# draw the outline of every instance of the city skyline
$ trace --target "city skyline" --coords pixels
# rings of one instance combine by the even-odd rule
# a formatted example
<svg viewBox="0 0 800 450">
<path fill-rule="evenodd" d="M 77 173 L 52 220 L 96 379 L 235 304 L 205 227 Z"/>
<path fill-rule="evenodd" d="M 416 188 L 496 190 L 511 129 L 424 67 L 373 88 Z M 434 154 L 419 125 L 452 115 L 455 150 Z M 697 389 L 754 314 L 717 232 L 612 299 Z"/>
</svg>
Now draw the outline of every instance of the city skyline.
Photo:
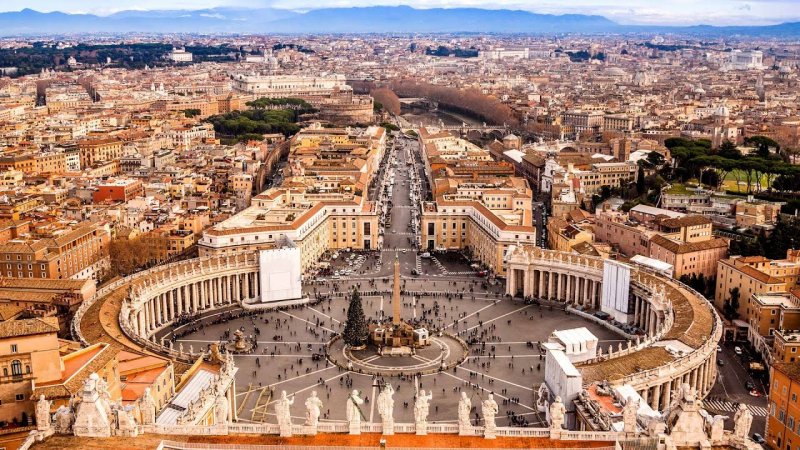
<svg viewBox="0 0 800 450">
<path fill-rule="evenodd" d="M 600 15 L 621 24 L 648 25 L 695 25 L 702 24 L 722 26 L 727 25 L 766 25 L 796 21 L 800 20 L 800 3 L 788 0 L 711 0 L 704 2 L 695 2 L 684 0 L 674 0 L 657 4 L 643 0 L 579 0 L 567 2 L 549 1 L 535 3 L 518 0 L 497 0 L 489 4 L 475 0 L 408 0 L 400 2 L 395 0 L 327 0 L 323 2 L 312 0 L 259 0 L 254 2 L 241 0 L 168 0 L 164 1 L 148 0 L 123 0 L 110 5 L 106 2 L 67 0 L 62 1 L 46 0 L 11 0 L 0 6 L 0 12 L 18 11 L 27 8 L 43 12 L 57 11 L 73 14 L 109 15 L 123 11 L 194 10 L 217 8 L 273 8 L 302 12 L 326 8 L 342 8 L 372 6 L 394 6 L 405 5 L 420 9 L 439 8 L 469 8 L 522 10 L 540 14 L 575 14 Z M 223 12 L 213 12 L 209 15 L 219 14 L 221 19 Z"/>
</svg>

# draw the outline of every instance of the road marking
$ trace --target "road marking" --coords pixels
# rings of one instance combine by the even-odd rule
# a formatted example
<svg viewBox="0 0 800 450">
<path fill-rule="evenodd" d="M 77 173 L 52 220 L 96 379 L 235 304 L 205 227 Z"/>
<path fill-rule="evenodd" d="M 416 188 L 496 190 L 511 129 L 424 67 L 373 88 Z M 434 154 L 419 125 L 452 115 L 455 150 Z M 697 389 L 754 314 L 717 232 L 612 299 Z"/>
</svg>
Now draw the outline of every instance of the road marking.
<svg viewBox="0 0 800 450">
<path fill-rule="evenodd" d="M 702 403 L 705 408 L 718 412 L 735 412 L 738 408 L 735 403 L 726 401 L 712 400 L 707 400 Z M 767 407 L 746 404 L 746 406 L 754 416 L 762 417 L 766 417 L 768 413 Z"/>
<path fill-rule="evenodd" d="M 482 375 L 483 377 L 491 379 L 505 383 L 525 390 L 533 392 L 534 389 L 524 386 L 502 379 L 490 376 L 484 373 L 465 368 L 461 366 L 457 366 L 457 370 L 460 369 L 469 372 Z"/>
<path fill-rule="evenodd" d="M 465 321 L 470 317 L 471 317 L 479 313 L 484 310 L 496 305 L 496 304 L 500 303 L 500 300 L 496 300 L 491 304 L 486 306 L 474 312 L 463 317 L 458 319 L 458 322 Z M 452 323 L 445 327 L 445 329 L 446 329 L 455 325 L 456 324 Z"/>
<path fill-rule="evenodd" d="M 340 323 L 342 323 L 340 321 L 325 313 L 318 310 L 313 307 L 308 306 L 310 307 L 307 308 L 330 319 L 335 322 Z"/>
<path fill-rule="evenodd" d="M 508 316 L 528 308 L 533 305 L 527 305 L 510 312 L 486 321 L 481 324 L 476 325 L 467 329 L 462 331 L 470 331 L 481 326 L 488 324 L 497 320 Z"/>
<path fill-rule="evenodd" d="M 317 323 L 311 322 L 302 318 L 301 317 L 290 314 L 285 311 L 278 311 L 283 314 L 291 317 L 296 318 L 299 320 L 315 327 L 317 327 L 332 333 L 335 333 L 335 331 L 329 328 L 322 326 L 315 324 Z"/>
</svg>

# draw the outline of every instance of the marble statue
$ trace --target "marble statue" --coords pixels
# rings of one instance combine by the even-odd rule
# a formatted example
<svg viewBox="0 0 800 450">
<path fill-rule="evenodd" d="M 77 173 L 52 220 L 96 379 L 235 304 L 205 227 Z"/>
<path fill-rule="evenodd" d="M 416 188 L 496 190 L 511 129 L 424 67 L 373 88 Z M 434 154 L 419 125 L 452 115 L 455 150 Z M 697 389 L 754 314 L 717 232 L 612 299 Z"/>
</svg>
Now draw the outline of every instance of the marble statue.
<svg viewBox="0 0 800 450">
<path fill-rule="evenodd" d="M 629 433 L 635 433 L 637 426 L 637 421 L 639 405 L 639 400 L 634 401 L 632 397 L 629 397 L 626 402 L 623 408 L 622 415 L 623 413 L 623 428 L 624 432 Z"/>
<path fill-rule="evenodd" d="M 719 415 L 715 415 L 711 417 L 710 432 L 710 438 L 712 442 L 717 442 L 723 439 L 724 433 L 724 423 L 728 416 Z"/>
<path fill-rule="evenodd" d="M 111 418 L 109 414 L 110 410 L 108 403 L 98 392 L 98 382 L 100 378 L 97 373 L 93 373 L 84 381 L 83 390 L 81 393 L 81 401 L 78 405 L 75 415 L 75 420 L 73 426 L 73 433 L 79 437 L 111 437 Z"/>
<path fill-rule="evenodd" d="M 218 425 L 226 424 L 228 421 L 229 406 L 229 402 L 225 395 L 218 395 L 215 400 L 214 410 L 215 424 Z"/>
<path fill-rule="evenodd" d="M 496 436 L 496 424 L 495 419 L 496 415 L 499 411 L 498 405 L 494 399 L 493 394 L 490 393 L 487 399 L 482 402 L 482 412 L 484 419 L 484 437 L 488 439 L 494 439 Z"/>
<path fill-rule="evenodd" d="M 459 434 L 462 435 L 468 434 L 471 430 L 470 413 L 471 415 L 472 404 L 466 392 L 461 392 L 461 397 L 458 404 L 458 416 Z"/>
<path fill-rule="evenodd" d="M 683 399 L 687 402 L 694 403 L 696 399 L 696 390 L 688 383 L 684 383 L 681 388 L 681 395 Z"/>
<path fill-rule="evenodd" d="M 360 425 L 363 414 L 359 406 L 364 403 L 364 400 L 360 398 L 358 390 L 353 390 L 349 396 L 346 405 L 346 416 L 349 426 L 349 434 L 354 435 L 360 434 Z"/>
<path fill-rule="evenodd" d="M 427 419 L 429 412 L 429 404 L 432 397 L 432 393 L 427 395 L 425 390 L 421 390 L 417 396 L 414 406 L 414 414 L 416 429 L 416 434 L 421 435 L 427 434 Z"/>
<path fill-rule="evenodd" d="M 150 388 L 149 387 L 145 389 L 143 396 L 139 400 L 139 406 L 142 425 L 151 425 L 155 423 L 156 411 L 156 405 L 154 400 L 152 397 Z"/>
<path fill-rule="evenodd" d="M 565 407 L 560 396 L 556 396 L 555 400 L 550 406 L 549 410 L 550 422 L 550 426 L 551 430 L 559 430 L 563 429 L 564 420 L 566 411 Z"/>
<path fill-rule="evenodd" d="M 71 409 L 67 406 L 62 405 L 56 410 L 55 417 L 55 432 L 61 434 L 71 434 L 72 430 L 72 426 L 74 419 L 74 415 Z"/>
<path fill-rule="evenodd" d="M 383 435 L 392 435 L 394 430 L 393 412 L 394 404 L 393 394 L 394 396 L 394 390 L 391 384 L 386 384 L 378 396 L 377 403 L 378 412 L 382 419 L 383 427 Z"/>
<path fill-rule="evenodd" d="M 315 433 L 317 427 L 323 404 L 321 400 L 317 395 L 317 391 L 312 391 L 311 395 L 307 398 L 305 402 L 306 412 L 306 420 L 305 425 L 313 428 Z"/>
<path fill-rule="evenodd" d="M 50 409 L 53 402 L 46 400 L 44 395 L 40 395 L 38 400 L 36 404 L 35 413 L 36 425 L 38 431 L 48 431 L 51 427 L 51 420 Z"/>
<path fill-rule="evenodd" d="M 754 417 L 745 404 L 740 404 L 739 407 L 734 416 L 734 436 L 740 439 L 746 439 Z"/>
<path fill-rule="evenodd" d="M 291 435 L 291 413 L 290 408 L 294 402 L 294 398 L 288 398 L 286 391 L 282 391 L 281 396 L 277 401 L 275 405 L 275 412 L 280 430 L 281 436 L 285 436 Z"/>
<path fill-rule="evenodd" d="M 130 412 L 133 408 L 133 406 L 124 407 L 118 406 L 114 411 L 116 418 L 114 433 L 115 435 L 122 436 L 134 437 L 138 435 L 138 428 L 135 420 Z"/>
</svg>

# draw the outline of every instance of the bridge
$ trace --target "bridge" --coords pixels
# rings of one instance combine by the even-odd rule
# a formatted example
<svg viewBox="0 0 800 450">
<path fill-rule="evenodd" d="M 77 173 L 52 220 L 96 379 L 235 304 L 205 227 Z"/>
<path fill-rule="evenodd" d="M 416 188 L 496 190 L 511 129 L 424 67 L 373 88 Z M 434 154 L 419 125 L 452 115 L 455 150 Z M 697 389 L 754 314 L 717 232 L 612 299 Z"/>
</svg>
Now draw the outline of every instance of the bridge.
<svg viewBox="0 0 800 450">
<path fill-rule="evenodd" d="M 463 123 L 460 125 L 444 125 L 440 119 L 440 123 L 434 126 L 443 131 L 455 131 L 464 134 L 474 131 L 482 133 L 499 133 L 504 136 L 509 133 L 509 128 L 506 124 L 498 125 L 488 125 L 484 123 L 480 125 Z M 412 123 L 411 125 L 416 128 L 427 126 L 421 123 Z"/>
</svg>

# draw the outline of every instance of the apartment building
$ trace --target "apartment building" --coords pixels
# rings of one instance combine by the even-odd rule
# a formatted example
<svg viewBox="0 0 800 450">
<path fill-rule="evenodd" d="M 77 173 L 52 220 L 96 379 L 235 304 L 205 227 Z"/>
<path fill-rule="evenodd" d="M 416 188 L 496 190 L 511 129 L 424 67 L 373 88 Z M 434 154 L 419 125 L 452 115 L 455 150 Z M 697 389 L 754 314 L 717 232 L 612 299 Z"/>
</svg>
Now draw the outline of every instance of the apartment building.
<svg viewBox="0 0 800 450">
<path fill-rule="evenodd" d="M 100 139 L 88 139 L 79 141 L 78 145 L 81 168 L 87 168 L 93 166 L 99 162 L 106 162 L 118 159 L 123 156 L 123 141 L 117 138 L 102 138 Z"/>
<path fill-rule="evenodd" d="M 496 163 L 492 161 L 489 152 L 464 140 L 432 128 L 421 128 L 420 135 L 427 175 L 431 184 L 435 201 L 423 202 L 421 210 L 421 246 L 429 250 L 468 250 L 474 259 L 479 261 L 491 271 L 499 275 L 505 275 L 504 258 L 509 246 L 522 242 L 536 243 L 536 232 L 532 217 L 532 191 L 526 179 L 513 176 L 513 166 L 504 162 Z"/>
<path fill-rule="evenodd" d="M 380 233 L 378 213 L 374 203 L 366 200 L 364 194 L 381 159 L 386 145 L 385 129 L 380 127 L 354 128 L 324 128 L 316 124 L 300 131 L 289 142 L 288 176 L 281 186 L 273 188 L 253 197 L 250 206 L 232 217 L 207 229 L 198 243 L 200 256 L 273 248 L 291 241 L 301 250 L 301 265 L 303 270 L 313 269 L 326 251 L 337 249 L 356 249 L 371 250 L 379 247 Z"/>
<path fill-rule="evenodd" d="M 99 224 L 86 223 L 73 227 L 69 226 L 51 230 L 41 230 L 12 239 L 0 245 L 0 272 L 9 278 L 98 279 L 109 265 L 108 245 L 110 241 L 110 233 Z"/>
<path fill-rule="evenodd" d="M 776 362 L 770 367 L 769 405 L 764 437 L 768 446 L 774 450 L 795 449 L 800 442 L 800 430 L 798 426 L 800 422 L 800 405 L 797 400 L 800 395 L 800 364 L 794 363 Z"/>
<path fill-rule="evenodd" d="M 59 344 L 57 334 L 59 330 L 58 319 L 54 317 L 20 320 L 9 320 L 0 322 L 0 367 L 2 367 L 2 376 L 0 380 L 0 421 L 7 423 L 30 424 L 34 421 L 34 403 L 32 398 L 34 381 L 41 382 L 59 377 L 61 373 L 59 353 Z"/>
<path fill-rule="evenodd" d="M 749 315 L 746 310 L 745 299 L 750 299 L 753 295 L 786 293 L 796 287 L 800 278 L 800 250 L 788 250 L 786 259 L 780 260 L 771 260 L 761 256 L 752 256 L 748 257 L 736 256 L 720 260 L 717 264 L 716 287 L 714 302 L 716 307 L 721 310 L 726 300 L 730 299 L 730 292 L 734 289 L 738 289 L 740 299 L 738 312 L 740 317 L 744 318 Z"/>
</svg>

